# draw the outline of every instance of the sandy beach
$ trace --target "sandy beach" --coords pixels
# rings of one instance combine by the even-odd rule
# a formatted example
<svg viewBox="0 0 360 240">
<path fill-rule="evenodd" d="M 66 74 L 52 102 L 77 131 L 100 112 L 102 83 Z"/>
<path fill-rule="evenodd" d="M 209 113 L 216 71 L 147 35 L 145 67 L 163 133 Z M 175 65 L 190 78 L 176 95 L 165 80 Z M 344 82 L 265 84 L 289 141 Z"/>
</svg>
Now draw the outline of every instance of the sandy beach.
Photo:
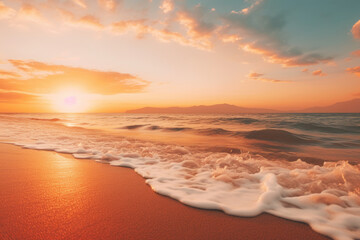
<svg viewBox="0 0 360 240">
<path fill-rule="evenodd" d="M 141 176 L 137 175 L 132 169 L 114 167 L 89 160 L 82 160 L 74 159 L 71 155 L 59 154 L 54 152 L 23 149 L 12 145 L 0 144 L 0 238 L 5 240 L 12 239 L 184 239 L 328 239 L 312 230 L 308 225 L 290 221 L 266 214 L 253 218 L 242 218 L 230 216 L 218 211 L 202 210 L 186 206 L 174 200 L 154 193 Z"/>
</svg>

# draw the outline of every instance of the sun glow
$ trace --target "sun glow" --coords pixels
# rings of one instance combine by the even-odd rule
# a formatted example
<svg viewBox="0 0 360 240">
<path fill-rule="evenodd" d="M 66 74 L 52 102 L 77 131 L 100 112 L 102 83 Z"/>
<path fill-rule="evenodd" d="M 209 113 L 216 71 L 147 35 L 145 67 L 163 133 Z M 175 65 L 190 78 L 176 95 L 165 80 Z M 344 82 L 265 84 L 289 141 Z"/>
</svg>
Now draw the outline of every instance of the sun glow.
<svg viewBox="0 0 360 240">
<path fill-rule="evenodd" d="M 86 112 L 89 108 L 90 102 L 90 98 L 89 94 L 87 94 L 79 90 L 75 89 L 67 89 L 59 92 L 51 96 L 51 100 L 55 111 L 65 113 L 77 113 Z"/>
</svg>

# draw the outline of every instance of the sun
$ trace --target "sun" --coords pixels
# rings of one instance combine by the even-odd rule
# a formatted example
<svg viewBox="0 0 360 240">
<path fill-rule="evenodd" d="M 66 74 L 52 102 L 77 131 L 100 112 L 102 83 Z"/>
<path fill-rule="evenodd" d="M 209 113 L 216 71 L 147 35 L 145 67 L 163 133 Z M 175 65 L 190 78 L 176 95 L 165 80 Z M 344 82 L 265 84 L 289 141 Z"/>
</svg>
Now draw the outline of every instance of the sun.
<svg viewBox="0 0 360 240">
<path fill-rule="evenodd" d="M 57 112 L 66 113 L 79 113 L 86 112 L 89 108 L 90 103 L 90 99 L 89 94 L 87 94 L 77 89 L 67 89 L 65 90 L 60 91 L 57 93 L 52 95 L 51 98 L 52 103 L 55 111 Z"/>
</svg>

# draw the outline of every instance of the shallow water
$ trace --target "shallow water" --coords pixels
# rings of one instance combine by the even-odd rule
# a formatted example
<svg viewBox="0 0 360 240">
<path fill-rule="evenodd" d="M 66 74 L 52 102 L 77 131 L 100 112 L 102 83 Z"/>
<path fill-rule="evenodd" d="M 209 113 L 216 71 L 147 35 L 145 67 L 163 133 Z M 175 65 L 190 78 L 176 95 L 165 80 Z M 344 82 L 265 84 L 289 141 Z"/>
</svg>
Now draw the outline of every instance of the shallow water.
<svg viewBox="0 0 360 240">
<path fill-rule="evenodd" d="M 123 114 L 1 114 L 0 119 L 0 140 L 29 148 L 49 150 L 73 154 L 77 159 L 88 158 L 118 166 L 134 168 L 156 192 L 171 197 L 191 206 L 210 209 L 218 209 L 232 215 L 241 216 L 254 216 L 266 212 L 289 219 L 308 223 L 316 231 L 337 239 L 356 239 L 360 237 L 360 114 L 253 114 L 231 115 L 158 115 Z"/>
</svg>

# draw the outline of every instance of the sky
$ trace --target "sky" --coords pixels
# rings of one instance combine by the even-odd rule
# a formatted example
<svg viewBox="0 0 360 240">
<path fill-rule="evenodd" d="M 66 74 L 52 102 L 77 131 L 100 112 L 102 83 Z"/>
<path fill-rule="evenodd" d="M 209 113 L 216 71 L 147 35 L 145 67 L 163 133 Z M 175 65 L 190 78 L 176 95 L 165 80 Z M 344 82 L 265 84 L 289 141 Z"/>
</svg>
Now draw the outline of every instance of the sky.
<svg viewBox="0 0 360 240">
<path fill-rule="evenodd" d="M 6 0 L 0 1 L 0 112 L 118 112 L 146 106 L 156 107 L 206 105 L 227 103 L 245 107 L 270 108 L 280 110 L 296 110 L 316 106 L 323 106 L 360 97 L 360 0 L 303 0 L 299 1 L 279 0 Z"/>
</svg>

